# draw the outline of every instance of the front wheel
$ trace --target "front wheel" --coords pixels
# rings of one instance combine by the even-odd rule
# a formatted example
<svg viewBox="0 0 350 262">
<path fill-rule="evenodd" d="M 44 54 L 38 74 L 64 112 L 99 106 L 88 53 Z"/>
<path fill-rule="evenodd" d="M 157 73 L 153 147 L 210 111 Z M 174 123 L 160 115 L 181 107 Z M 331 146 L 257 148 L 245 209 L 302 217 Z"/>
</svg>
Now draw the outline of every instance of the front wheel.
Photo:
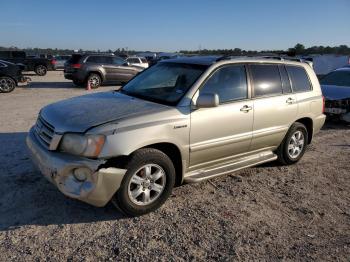
<svg viewBox="0 0 350 262">
<path fill-rule="evenodd" d="M 12 78 L 8 77 L 0 77 L 0 92 L 4 93 L 8 93 L 13 91 L 15 89 L 16 85 L 16 83 Z"/>
<path fill-rule="evenodd" d="M 290 128 L 281 144 L 278 149 L 277 152 L 279 162 L 285 165 L 293 164 L 297 162 L 301 159 L 305 152 L 307 146 L 308 140 L 308 133 L 306 127 L 302 123 L 296 122 Z"/>
<path fill-rule="evenodd" d="M 153 211 L 159 208 L 164 203 L 171 193 L 175 183 L 175 169 L 172 162 L 167 155 L 157 149 L 145 148 L 146 149 L 141 149 L 132 154 L 131 157 L 126 166 L 127 171 L 121 183 L 120 187 L 112 199 L 112 203 L 130 216 L 139 216 Z"/>
<path fill-rule="evenodd" d="M 34 70 L 37 75 L 42 76 L 46 75 L 47 71 L 47 67 L 43 65 L 37 65 Z"/>
</svg>

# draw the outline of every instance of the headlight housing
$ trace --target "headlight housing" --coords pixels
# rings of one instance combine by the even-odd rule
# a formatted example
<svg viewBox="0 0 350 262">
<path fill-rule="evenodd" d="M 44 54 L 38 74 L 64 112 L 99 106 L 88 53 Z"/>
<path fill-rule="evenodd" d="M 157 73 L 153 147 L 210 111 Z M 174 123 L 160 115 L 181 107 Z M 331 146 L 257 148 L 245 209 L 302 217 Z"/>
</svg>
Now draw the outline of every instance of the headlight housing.
<svg viewBox="0 0 350 262">
<path fill-rule="evenodd" d="M 105 135 L 85 135 L 79 134 L 69 133 L 64 135 L 60 144 L 59 149 L 60 151 L 68 153 L 75 155 L 89 157 L 98 157 L 102 149 L 105 142 Z"/>
</svg>

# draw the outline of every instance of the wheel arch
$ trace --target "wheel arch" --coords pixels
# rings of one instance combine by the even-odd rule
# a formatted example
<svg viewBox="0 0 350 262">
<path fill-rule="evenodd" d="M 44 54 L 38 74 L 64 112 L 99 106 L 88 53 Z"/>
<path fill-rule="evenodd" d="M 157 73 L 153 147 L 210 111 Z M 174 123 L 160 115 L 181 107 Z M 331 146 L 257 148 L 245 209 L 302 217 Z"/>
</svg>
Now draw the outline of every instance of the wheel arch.
<svg viewBox="0 0 350 262">
<path fill-rule="evenodd" d="M 6 77 L 10 78 L 15 82 L 16 86 L 18 85 L 18 81 L 13 77 L 9 75 L 1 74 L 0 73 L 0 77 Z"/>
<path fill-rule="evenodd" d="M 85 80 L 87 81 L 88 77 L 92 74 L 96 74 L 100 76 L 99 77 L 101 78 L 101 85 L 103 81 L 104 83 L 105 79 L 104 74 L 97 70 L 92 70 L 94 71 L 90 71 L 88 72 Z"/>
<path fill-rule="evenodd" d="M 131 155 L 138 150 L 144 148 L 151 148 L 156 149 L 162 152 L 168 156 L 174 165 L 176 176 L 175 185 L 179 185 L 182 184 L 183 178 L 183 174 L 182 157 L 180 149 L 175 144 L 168 142 L 159 142 L 161 143 L 156 143 L 147 145 L 137 149 L 132 152 L 128 155 L 123 155 L 106 160 L 108 161 L 100 167 L 117 167 L 124 168 Z"/>
<path fill-rule="evenodd" d="M 298 122 L 302 124 L 306 127 L 308 134 L 308 143 L 309 145 L 312 141 L 313 135 L 313 120 L 311 118 L 307 117 L 302 117 L 304 118 L 300 118 L 295 121 L 296 122 Z"/>
</svg>

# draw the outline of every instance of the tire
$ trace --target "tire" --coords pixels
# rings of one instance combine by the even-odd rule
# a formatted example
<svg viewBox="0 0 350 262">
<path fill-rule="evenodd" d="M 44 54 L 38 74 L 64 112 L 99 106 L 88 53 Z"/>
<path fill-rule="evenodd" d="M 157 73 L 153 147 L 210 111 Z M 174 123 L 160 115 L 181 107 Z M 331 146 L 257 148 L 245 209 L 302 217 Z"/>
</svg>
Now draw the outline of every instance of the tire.
<svg viewBox="0 0 350 262">
<path fill-rule="evenodd" d="M 87 81 L 88 82 L 90 82 L 90 85 L 91 89 L 97 89 L 100 85 L 101 87 L 102 81 L 101 76 L 95 73 L 92 73 L 88 76 Z"/>
<path fill-rule="evenodd" d="M 47 67 L 44 65 L 37 65 L 34 70 L 37 75 L 41 76 L 45 76 L 47 72 Z"/>
<path fill-rule="evenodd" d="M 175 183 L 175 169 L 173 163 L 167 155 L 157 149 L 145 148 L 146 149 L 141 149 L 132 154 L 126 165 L 127 171 L 121 183 L 120 187 L 112 199 L 112 203 L 119 209 L 129 216 L 139 216 L 153 211 L 159 208 L 167 199 L 170 196 Z M 148 173 L 150 180 L 145 179 Z M 146 197 L 149 193 L 149 198 Z"/>
<path fill-rule="evenodd" d="M 16 87 L 16 83 L 12 78 L 8 77 L 0 77 L 0 92 L 3 93 L 8 93 L 12 92 L 15 88 Z"/>
<path fill-rule="evenodd" d="M 278 161 L 284 165 L 289 165 L 293 164 L 297 162 L 301 159 L 305 152 L 307 146 L 308 140 L 308 132 L 306 126 L 301 123 L 295 122 L 290 128 L 281 144 L 277 150 Z"/>
</svg>

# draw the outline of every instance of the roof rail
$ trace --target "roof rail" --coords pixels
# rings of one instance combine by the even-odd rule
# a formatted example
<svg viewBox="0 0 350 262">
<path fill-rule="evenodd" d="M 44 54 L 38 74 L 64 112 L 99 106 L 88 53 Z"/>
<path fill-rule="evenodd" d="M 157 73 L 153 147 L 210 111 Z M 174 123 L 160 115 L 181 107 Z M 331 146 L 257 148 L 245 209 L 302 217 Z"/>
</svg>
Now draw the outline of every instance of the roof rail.
<svg viewBox="0 0 350 262">
<path fill-rule="evenodd" d="M 245 56 L 233 56 L 225 55 L 216 59 L 216 62 L 224 60 L 228 60 L 236 58 L 243 58 L 241 57 L 248 58 L 255 58 L 272 59 L 282 61 L 294 61 L 308 64 L 309 66 L 313 68 L 313 62 L 307 60 L 302 58 L 293 57 L 281 56 L 276 55 L 276 56 L 261 55 Z"/>
</svg>

